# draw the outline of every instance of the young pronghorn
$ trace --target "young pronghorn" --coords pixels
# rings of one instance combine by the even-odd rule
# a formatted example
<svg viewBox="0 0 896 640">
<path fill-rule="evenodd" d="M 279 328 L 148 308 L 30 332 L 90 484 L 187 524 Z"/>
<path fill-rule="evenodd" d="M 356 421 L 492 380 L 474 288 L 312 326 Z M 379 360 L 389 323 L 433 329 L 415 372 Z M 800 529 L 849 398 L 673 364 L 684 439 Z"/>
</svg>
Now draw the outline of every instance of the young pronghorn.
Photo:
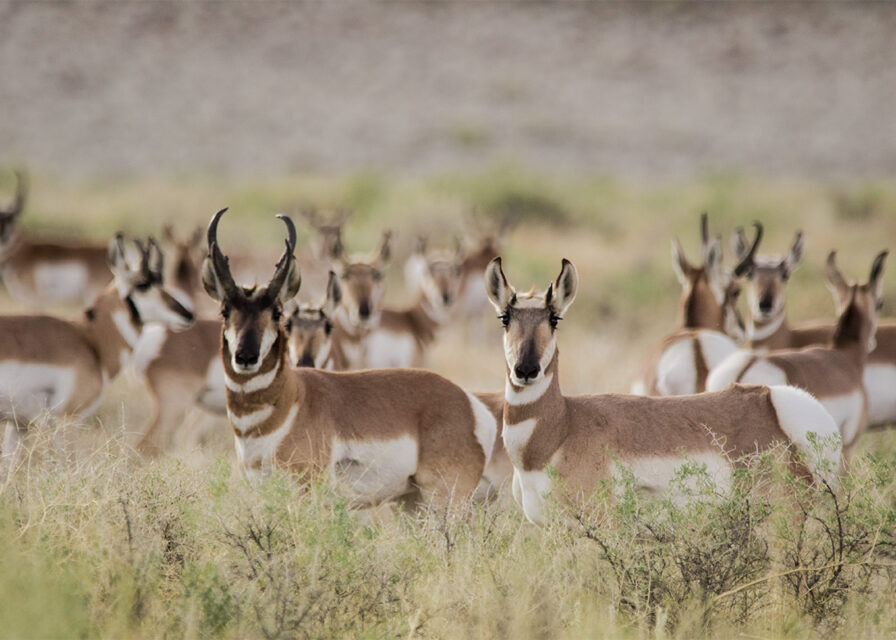
<svg viewBox="0 0 896 640">
<path fill-rule="evenodd" d="M 32 308 L 38 308 L 51 304 L 90 304 L 97 294 L 104 289 L 111 279 L 106 257 L 106 246 L 44 241 L 31 237 L 22 231 L 19 219 L 25 205 L 27 192 L 26 179 L 22 173 L 16 172 L 17 186 L 13 203 L 0 209 L 0 270 L 9 295 Z"/>
<path fill-rule="evenodd" d="M 738 342 L 744 339 L 744 324 L 737 308 L 740 286 L 736 279 L 744 273 L 745 266 L 755 253 L 762 236 L 762 226 L 757 223 L 754 242 L 730 275 L 723 269 L 720 239 L 709 237 L 705 212 L 701 218 L 703 265 L 695 266 L 688 261 L 677 239 L 672 242 L 673 265 L 683 290 L 679 311 L 678 329 L 664 338 L 645 363 L 641 378 L 632 385 L 632 393 L 640 395 L 685 395 L 703 391 L 709 371 L 738 349 Z"/>
<path fill-rule="evenodd" d="M 288 348 L 290 363 L 293 367 L 310 367 L 324 370 L 337 371 L 347 370 L 348 366 L 338 329 L 334 327 L 333 320 L 336 310 L 342 299 L 342 294 L 338 276 L 332 270 L 329 275 L 325 297 L 319 305 L 290 301 L 287 305 L 284 327 L 288 337 Z"/>
<path fill-rule="evenodd" d="M 412 370 L 370 371 L 339 373 L 287 366 L 287 337 L 279 320 L 284 302 L 293 298 L 299 289 L 300 277 L 294 258 L 295 229 L 289 217 L 281 216 L 289 231 L 285 250 L 267 287 L 244 288 L 236 285 L 217 241 L 217 227 L 224 210 L 214 215 L 208 230 L 209 254 L 203 265 L 202 280 L 208 294 L 220 302 L 224 323 L 221 352 L 226 377 L 228 413 L 233 427 L 237 455 L 248 476 L 260 475 L 276 464 L 298 472 L 327 472 L 335 487 L 356 507 L 413 497 L 439 505 L 469 498 L 480 479 L 495 441 L 496 419 L 478 399 L 435 373 Z"/>
<path fill-rule="evenodd" d="M 756 258 L 747 269 L 750 322 L 754 329 L 747 334 L 753 348 L 795 348 L 828 344 L 836 326 L 831 322 L 814 322 L 791 327 L 787 320 L 785 305 L 785 292 L 789 276 L 798 263 L 803 251 L 803 242 L 801 234 L 797 234 L 791 253 L 784 259 Z M 868 400 L 868 426 L 883 426 L 896 423 L 896 394 L 892 393 L 896 385 L 896 322 L 891 320 L 879 322 L 876 334 L 876 347 L 869 355 L 865 363 L 863 378 Z M 742 237 L 739 232 L 734 239 L 735 250 L 741 252 L 743 244 Z"/>
<path fill-rule="evenodd" d="M 732 355 L 710 373 L 707 383 L 707 390 L 717 390 L 733 382 L 761 384 L 786 384 L 802 388 L 813 394 L 829 412 L 838 426 L 842 437 L 844 455 L 848 460 L 859 437 L 867 429 L 868 415 L 868 403 L 863 381 L 863 371 L 869 352 L 874 349 L 877 324 L 877 312 L 882 298 L 882 273 L 887 252 L 883 251 L 875 258 L 868 282 L 861 285 L 848 282 L 837 267 L 834 252 L 829 253 L 827 264 L 827 280 L 838 303 L 839 319 L 831 338 L 826 346 L 776 350 L 770 352 L 742 351 Z"/>
<path fill-rule="evenodd" d="M 382 309 L 376 327 L 371 330 L 364 341 L 367 368 L 423 367 L 426 350 L 435 339 L 437 330 L 450 321 L 453 308 L 458 298 L 463 277 L 461 252 L 448 252 L 432 251 L 423 253 L 423 266 L 419 280 L 417 297 L 414 304 L 404 309 Z"/>
<path fill-rule="evenodd" d="M 0 413 L 6 424 L 2 453 L 4 471 L 13 472 L 20 449 L 20 440 L 29 423 L 45 412 L 83 417 L 91 415 L 99 404 L 108 381 L 118 374 L 130 355 L 145 323 L 159 322 L 173 329 L 186 329 L 193 321 L 193 314 L 176 300 L 163 286 L 162 254 L 152 239 L 147 246 L 140 245 L 141 257 L 139 268 L 133 268 L 127 263 L 123 241 L 119 234 L 110 244 L 108 254 L 114 281 L 97 298 L 80 321 L 69 321 L 47 316 L 0 316 Z"/>
<path fill-rule="evenodd" d="M 689 459 L 703 463 L 723 488 L 739 458 L 782 441 L 792 445 L 811 460 L 820 452 L 823 459 L 810 463 L 810 469 L 822 474 L 839 472 L 840 452 L 837 427 L 822 406 L 806 392 L 788 386 L 731 386 L 717 393 L 662 398 L 616 395 L 568 397 L 560 393 L 556 328 L 576 296 L 577 272 L 571 263 L 564 259 L 560 273 L 544 294 L 519 294 L 507 282 L 499 257 L 486 270 L 486 291 L 503 324 L 506 380 L 503 426 L 503 442 L 514 469 L 513 492 L 530 522 L 543 521 L 543 500 L 553 486 L 547 467 L 552 467 L 574 497 L 587 499 L 597 489 L 599 481 L 614 474 L 617 464 L 630 469 L 640 487 L 656 492 L 667 489 L 678 468 Z M 811 446 L 810 432 L 818 433 L 827 446 L 822 452 Z"/>
</svg>

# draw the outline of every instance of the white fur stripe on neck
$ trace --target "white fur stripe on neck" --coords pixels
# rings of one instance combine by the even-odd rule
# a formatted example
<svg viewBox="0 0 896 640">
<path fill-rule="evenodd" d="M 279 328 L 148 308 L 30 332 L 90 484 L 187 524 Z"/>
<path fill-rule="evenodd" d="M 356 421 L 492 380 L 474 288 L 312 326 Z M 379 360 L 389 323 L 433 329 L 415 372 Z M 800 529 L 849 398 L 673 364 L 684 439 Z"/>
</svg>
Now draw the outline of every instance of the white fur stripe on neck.
<svg viewBox="0 0 896 640">
<path fill-rule="evenodd" d="M 264 408 L 245 415 L 235 415 L 228 408 L 228 415 L 232 424 L 239 432 L 244 434 L 247 430 L 254 427 L 268 419 L 272 415 L 274 408 L 273 404 Z"/>
<path fill-rule="evenodd" d="M 750 340 L 753 341 L 763 340 L 768 338 L 777 332 L 782 325 L 785 319 L 785 312 L 782 310 L 777 317 L 768 324 L 758 327 L 752 319 L 750 322 Z"/>
<path fill-rule="evenodd" d="M 280 364 L 279 359 L 272 370 L 264 374 L 257 375 L 251 378 L 246 383 L 239 383 L 233 380 L 228 376 L 225 375 L 225 386 L 231 391 L 241 393 L 252 393 L 266 388 L 271 385 L 279 372 Z"/>
<path fill-rule="evenodd" d="M 540 399 L 550 386 L 553 378 L 553 373 L 549 373 L 534 384 L 518 388 L 514 386 L 510 379 L 507 380 L 505 388 L 505 401 L 511 405 L 523 405 L 532 403 Z"/>
<path fill-rule="evenodd" d="M 126 310 L 113 311 L 112 318 L 114 323 L 119 333 L 132 350 L 134 349 L 139 339 L 139 334 L 137 330 L 133 325 L 130 318 L 130 314 Z"/>
</svg>

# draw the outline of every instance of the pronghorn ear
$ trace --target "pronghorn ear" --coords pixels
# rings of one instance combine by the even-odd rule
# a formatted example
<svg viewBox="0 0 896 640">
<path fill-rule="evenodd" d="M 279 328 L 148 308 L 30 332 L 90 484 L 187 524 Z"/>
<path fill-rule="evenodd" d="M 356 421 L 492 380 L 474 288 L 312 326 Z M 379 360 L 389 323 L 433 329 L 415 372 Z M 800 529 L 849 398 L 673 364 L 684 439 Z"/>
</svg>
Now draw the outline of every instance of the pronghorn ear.
<svg viewBox="0 0 896 640">
<path fill-rule="evenodd" d="M 201 279 L 204 289 L 211 298 L 219 302 L 223 300 L 224 296 L 224 291 L 218 278 L 214 268 L 214 264 L 211 256 L 207 256 L 203 261 L 201 268 Z"/>
<path fill-rule="evenodd" d="M 737 260 L 741 260 L 745 256 L 749 249 L 749 242 L 743 228 L 742 227 L 738 227 L 731 239 L 731 246 Z"/>
<path fill-rule="evenodd" d="M 150 272 L 154 274 L 161 281 L 163 277 L 164 265 L 164 254 L 160 246 L 154 237 L 150 236 L 148 240 L 148 264 Z"/>
<path fill-rule="evenodd" d="M 300 269 L 296 260 L 292 257 L 289 261 L 288 271 L 282 286 L 278 292 L 274 292 L 278 300 L 283 304 L 293 298 L 298 294 L 301 284 L 301 278 Z"/>
<path fill-rule="evenodd" d="M 556 315 L 562 318 L 575 299 L 577 290 L 578 282 L 577 272 L 574 266 L 571 262 L 564 258 L 562 261 L 561 271 L 556 279 L 548 288 L 545 298 L 546 305 L 552 309 Z"/>
<path fill-rule="evenodd" d="M 722 284 L 724 272 L 722 266 L 722 255 L 721 238 L 717 236 L 709 240 L 706 246 L 704 259 L 705 261 L 705 267 L 710 280 Z"/>
<path fill-rule="evenodd" d="M 883 285 L 882 276 L 888 251 L 885 250 L 877 255 L 873 263 L 869 279 L 869 288 L 872 292 L 877 303 L 883 298 Z"/>
<path fill-rule="evenodd" d="M 798 231 L 790 252 L 782 261 L 779 267 L 784 279 L 787 280 L 802 260 L 805 247 L 805 240 L 801 231 Z"/>
<path fill-rule="evenodd" d="M 684 286 L 689 283 L 689 275 L 694 269 L 687 259 L 678 239 L 673 237 L 671 245 L 671 251 L 673 266 L 677 277 L 680 283 Z"/>
<path fill-rule="evenodd" d="M 330 270 L 326 290 L 326 296 L 322 306 L 322 310 L 325 316 L 331 320 L 334 316 L 337 308 L 342 300 L 342 291 L 339 279 L 335 272 Z"/>
<path fill-rule="evenodd" d="M 376 260 L 378 268 L 383 268 L 389 261 L 391 257 L 391 248 L 392 234 L 391 230 L 388 230 L 383 233 L 379 248 L 378 247 Z"/>
<path fill-rule="evenodd" d="M 109 242 L 107 250 L 107 261 L 112 271 L 117 275 L 131 270 L 127 260 L 123 234 L 117 233 Z"/>
<path fill-rule="evenodd" d="M 487 266 L 484 274 L 485 286 L 487 296 L 494 307 L 499 314 L 504 314 L 514 294 L 513 288 L 509 285 L 502 268 L 502 262 L 500 257 L 496 257 Z"/>
<path fill-rule="evenodd" d="M 828 287 L 834 295 L 838 306 L 846 299 L 851 285 L 842 274 L 836 263 L 836 251 L 831 251 L 828 256 L 826 263 L 825 275 Z"/>
</svg>

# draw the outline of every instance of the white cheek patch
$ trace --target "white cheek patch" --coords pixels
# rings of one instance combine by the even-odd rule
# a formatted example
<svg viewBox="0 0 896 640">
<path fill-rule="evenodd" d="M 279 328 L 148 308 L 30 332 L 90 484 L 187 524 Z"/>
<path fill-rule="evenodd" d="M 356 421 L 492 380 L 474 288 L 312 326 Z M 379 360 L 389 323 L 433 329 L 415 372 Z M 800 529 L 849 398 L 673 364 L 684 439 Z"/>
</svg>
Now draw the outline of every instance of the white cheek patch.
<svg viewBox="0 0 896 640">
<path fill-rule="evenodd" d="M 243 415 L 235 415 L 228 407 L 228 416 L 233 427 L 243 435 L 248 430 L 257 426 L 268 419 L 273 413 L 274 407 L 271 405 L 262 409 Z"/>
<path fill-rule="evenodd" d="M 410 489 L 410 478 L 417 470 L 419 450 L 417 441 L 410 436 L 382 441 L 367 441 L 345 440 L 334 438 L 331 451 L 330 471 L 331 481 L 335 489 L 355 504 L 372 505 L 406 494 Z"/>
<path fill-rule="evenodd" d="M 259 360 L 258 358 L 259 365 L 265 360 L 278 336 L 278 332 L 275 328 L 267 327 L 262 336 L 259 353 Z"/>
</svg>

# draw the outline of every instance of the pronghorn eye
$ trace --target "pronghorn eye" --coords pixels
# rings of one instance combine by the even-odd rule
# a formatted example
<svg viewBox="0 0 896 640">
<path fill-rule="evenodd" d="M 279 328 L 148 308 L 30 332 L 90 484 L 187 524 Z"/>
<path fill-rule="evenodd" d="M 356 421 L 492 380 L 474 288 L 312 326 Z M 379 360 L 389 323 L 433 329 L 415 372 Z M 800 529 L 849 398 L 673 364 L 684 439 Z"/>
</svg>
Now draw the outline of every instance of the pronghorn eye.
<svg viewBox="0 0 896 640">
<path fill-rule="evenodd" d="M 505 328 L 508 326 L 510 318 L 508 313 L 503 314 L 498 317 L 502 324 Z"/>
<path fill-rule="evenodd" d="M 284 325 L 284 327 L 287 333 L 291 332 L 292 326 L 292 318 L 288 318 L 290 319 L 287 319 Z"/>
<path fill-rule="evenodd" d="M 276 308 L 275 307 L 272 311 L 272 318 L 274 322 L 278 322 L 281 318 L 282 317 L 282 313 L 280 309 Z"/>
<path fill-rule="evenodd" d="M 556 314 L 552 312 L 549 317 L 549 322 L 552 329 L 555 329 L 562 318 Z"/>
<path fill-rule="evenodd" d="M 329 321 L 326 321 L 324 325 L 325 335 L 329 336 L 333 328 L 333 324 Z"/>
<path fill-rule="evenodd" d="M 230 308 L 227 306 L 222 306 L 221 311 L 220 310 L 221 315 L 225 320 L 229 318 L 230 314 Z"/>
<path fill-rule="evenodd" d="M 135 285 L 135 288 L 140 291 L 146 291 L 150 288 L 151 284 L 151 283 L 147 281 L 143 281 Z"/>
</svg>

